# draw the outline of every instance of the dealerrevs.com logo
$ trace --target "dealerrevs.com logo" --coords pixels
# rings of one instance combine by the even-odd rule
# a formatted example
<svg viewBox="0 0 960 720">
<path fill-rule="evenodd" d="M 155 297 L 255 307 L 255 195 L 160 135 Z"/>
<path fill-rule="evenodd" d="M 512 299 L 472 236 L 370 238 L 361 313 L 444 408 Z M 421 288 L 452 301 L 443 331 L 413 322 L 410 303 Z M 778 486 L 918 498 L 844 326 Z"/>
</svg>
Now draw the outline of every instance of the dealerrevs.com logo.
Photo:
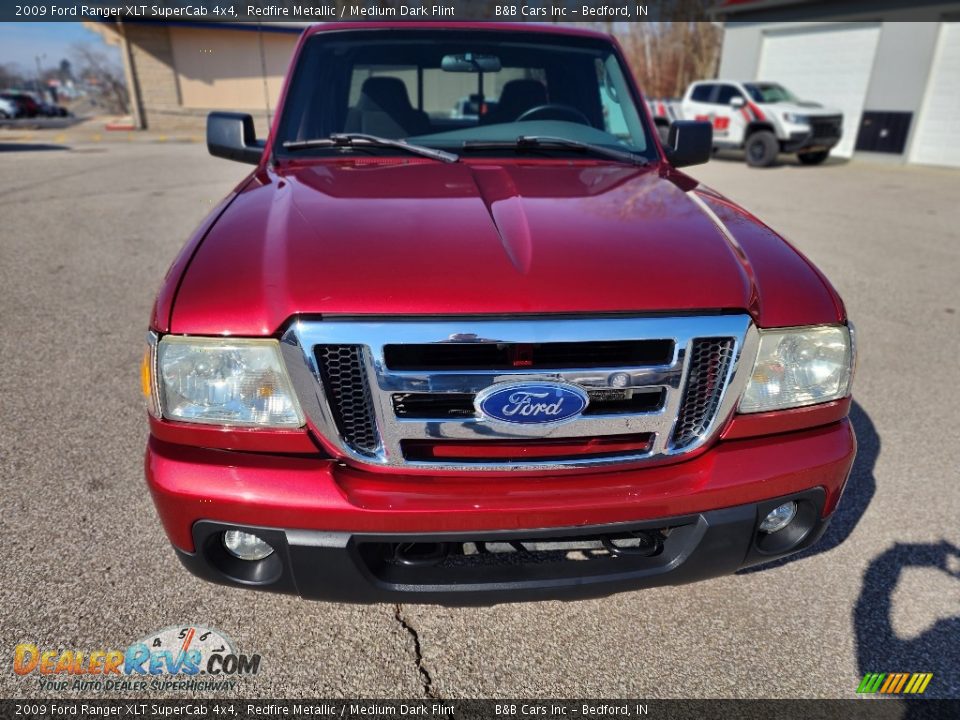
<svg viewBox="0 0 960 720">
<path fill-rule="evenodd" d="M 234 642 L 226 635 L 214 629 L 193 625 L 167 627 L 121 649 L 44 649 L 30 642 L 19 643 L 14 649 L 13 670 L 19 677 L 37 677 L 41 690 L 54 691 L 74 690 L 89 691 L 167 691 L 171 690 L 226 691 L 235 689 L 238 677 L 256 675 L 261 667 L 261 655 L 239 653 Z"/>
</svg>

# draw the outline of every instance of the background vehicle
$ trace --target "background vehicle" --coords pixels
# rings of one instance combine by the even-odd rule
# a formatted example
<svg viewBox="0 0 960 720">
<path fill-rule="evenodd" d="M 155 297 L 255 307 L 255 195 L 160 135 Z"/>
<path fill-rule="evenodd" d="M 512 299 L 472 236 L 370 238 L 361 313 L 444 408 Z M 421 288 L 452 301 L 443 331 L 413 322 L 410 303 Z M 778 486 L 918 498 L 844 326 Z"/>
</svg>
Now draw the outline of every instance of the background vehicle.
<svg viewBox="0 0 960 720">
<path fill-rule="evenodd" d="M 41 108 L 38 102 L 27 93 L 7 91 L 0 93 L 0 97 L 14 103 L 18 109 L 17 117 L 34 118 L 41 114 Z"/>
<path fill-rule="evenodd" d="M 13 101 L 2 97 L 0 97 L 0 119 L 12 119 L 17 117 L 19 113 L 19 108 Z"/>
<path fill-rule="evenodd" d="M 779 152 L 795 153 L 803 164 L 819 164 L 827 158 L 831 149 L 841 140 L 843 116 L 840 111 L 822 107 L 816 103 L 799 100 L 781 85 L 769 82 L 739 82 L 718 80 L 693 82 L 688 88 L 681 102 L 681 110 L 683 118 L 706 120 L 713 124 L 715 147 L 745 149 L 747 163 L 761 168 L 773 164 Z"/>
</svg>

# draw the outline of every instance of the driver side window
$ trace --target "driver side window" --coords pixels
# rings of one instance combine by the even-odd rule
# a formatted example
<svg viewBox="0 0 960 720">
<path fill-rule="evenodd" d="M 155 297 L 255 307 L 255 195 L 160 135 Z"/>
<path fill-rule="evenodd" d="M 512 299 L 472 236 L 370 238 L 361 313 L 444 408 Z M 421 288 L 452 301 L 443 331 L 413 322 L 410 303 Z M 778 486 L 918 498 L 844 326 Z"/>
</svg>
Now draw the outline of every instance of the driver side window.
<svg viewBox="0 0 960 720">
<path fill-rule="evenodd" d="M 732 85 L 721 85 L 718 92 L 715 102 L 721 105 L 729 105 L 734 98 L 743 97 L 743 96 L 739 89 Z"/>
</svg>

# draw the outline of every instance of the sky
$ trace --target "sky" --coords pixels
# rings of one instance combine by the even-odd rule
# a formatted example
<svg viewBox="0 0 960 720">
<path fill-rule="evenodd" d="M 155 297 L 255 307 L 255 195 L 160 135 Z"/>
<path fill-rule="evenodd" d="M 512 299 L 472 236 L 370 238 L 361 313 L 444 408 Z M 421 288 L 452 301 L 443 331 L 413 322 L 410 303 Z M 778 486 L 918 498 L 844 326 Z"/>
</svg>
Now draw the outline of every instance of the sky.
<svg viewBox="0 0 960 720">
<path fill-rule="evenodd" d="M 41 67 L 45 69 L 58 66 L 62 58 L 70 58 L 70 46 L 75 43 L 88 43 L 109 54 L 119 65 L 120 57 L 118 48 L 105 45 L 98 34 L 84 27 L 81 22 L 0 22 L 0 64 L 16 64 L 19 71 L 31 76 L 36 73 L 36 56 L 41 55 Z"/>
</svg>

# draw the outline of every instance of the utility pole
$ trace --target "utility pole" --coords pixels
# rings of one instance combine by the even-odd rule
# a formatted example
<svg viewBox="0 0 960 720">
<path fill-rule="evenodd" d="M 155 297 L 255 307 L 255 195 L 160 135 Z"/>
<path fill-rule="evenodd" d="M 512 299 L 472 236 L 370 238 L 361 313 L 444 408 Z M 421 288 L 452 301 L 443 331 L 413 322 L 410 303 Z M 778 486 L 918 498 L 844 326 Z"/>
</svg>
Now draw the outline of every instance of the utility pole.
<svg viewBox="0 0 960 720">
<path fill-rule="evenodd" d="M 42 93 L 42 77 L 41 60 L 46 58 L 46 53 L 35 55 L 36 66 L 37 72 L 36 79 L 35 88 L 38 93 Z"/>
</svg>

